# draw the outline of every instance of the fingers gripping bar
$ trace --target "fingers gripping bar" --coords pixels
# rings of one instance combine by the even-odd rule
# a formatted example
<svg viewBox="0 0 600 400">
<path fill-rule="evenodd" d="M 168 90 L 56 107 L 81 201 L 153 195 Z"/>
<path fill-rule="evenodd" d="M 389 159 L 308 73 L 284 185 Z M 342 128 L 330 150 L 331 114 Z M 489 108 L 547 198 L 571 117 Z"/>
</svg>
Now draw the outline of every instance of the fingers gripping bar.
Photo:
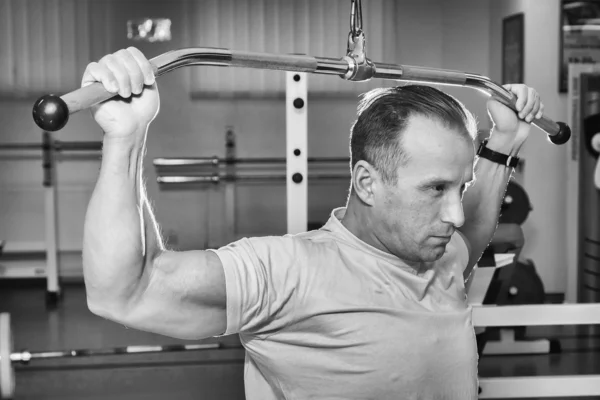
<svg viewBox="0 0 600 400">
<path fill-rule="evenodd" d="M 237 51 L 215 48 L 186 48 L 164 53 L 150 60 L 156 77 L 181 67 L 197 65 L 214 66 L 222 66 L 303 72 L 317 74 L 336 75 L 351 81 L 364 81 L 374 78 L 412 82 L 429 83 L 473 88 L 489 95 L 516 111 L 516 97 L 502 87 L 483 76 L 456 71 L 413 66 L 377 63 L 368 60 L 361 62 L 350 56 L 337 59 L 299 55 L 286 55 Z M 33 118 L 37 125 L 45 131 L 58 131 L 66 125 L 70 115 L 116 96 L 105 89 L 101 83 L 95 83 L 58 97 L 54 95 L 46 95 L 37 100 L 33 108 Z M 545 116 L 531 122 L 548 134 L 551 141 L 557 145 L 567 142 L 571 134 L 570 129 L 565 123 L 553 121 Z"/>
</svg>

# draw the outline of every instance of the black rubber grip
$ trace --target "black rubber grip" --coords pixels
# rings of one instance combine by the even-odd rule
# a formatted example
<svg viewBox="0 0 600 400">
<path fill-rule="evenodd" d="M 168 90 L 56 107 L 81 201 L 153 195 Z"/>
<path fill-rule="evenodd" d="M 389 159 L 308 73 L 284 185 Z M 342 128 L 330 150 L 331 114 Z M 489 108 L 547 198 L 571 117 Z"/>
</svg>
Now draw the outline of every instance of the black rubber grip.
<svg viewBox="0 0 600 400">
<path fill-rule="evenodd" d="M 560 145 L 565 143 L 570 139 L 571 135 L 571 130 L 569 126 L 565 123 L 563 122 L 556 122 L 559 126 L 560 128 L 559 133 L 555 135 L 549 136 L 550 141 L 555 144 Z"/>
<path fill-rule="evenodd" d="M 60 97 L 55 95 L 49 94 L 42 97 L 35 102 L 32 112 L 35 123 L 43 130 L 53 132 L 62 129 L 67 123 L 69 119 L 69 109 L 64 100 Z"/>
</svg>

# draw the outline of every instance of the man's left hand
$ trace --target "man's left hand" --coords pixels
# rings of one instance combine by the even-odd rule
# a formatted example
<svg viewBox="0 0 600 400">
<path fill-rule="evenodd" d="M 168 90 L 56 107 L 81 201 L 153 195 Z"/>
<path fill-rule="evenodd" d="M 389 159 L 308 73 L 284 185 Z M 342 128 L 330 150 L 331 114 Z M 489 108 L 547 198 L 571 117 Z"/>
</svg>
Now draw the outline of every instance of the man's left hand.
<svg viewBox="0 0 600 400">
<path fill-rule="evenodd" d="M 487 105 L 489 114 L 494 124 L 494 136 L 503 136 L 504 140 L 520 145 L 527 139 L 531 126 L 531 122 L 535 119 L 541 118 L 543 114 L 544 106 L 540 99 L 538 92 L 534 89 L 522 84 L 508 84 L 503 87 L 517 96 L 516 107 L 517 113 L 508 107 L 491 97 L 488 101 Z"/>
</svg>

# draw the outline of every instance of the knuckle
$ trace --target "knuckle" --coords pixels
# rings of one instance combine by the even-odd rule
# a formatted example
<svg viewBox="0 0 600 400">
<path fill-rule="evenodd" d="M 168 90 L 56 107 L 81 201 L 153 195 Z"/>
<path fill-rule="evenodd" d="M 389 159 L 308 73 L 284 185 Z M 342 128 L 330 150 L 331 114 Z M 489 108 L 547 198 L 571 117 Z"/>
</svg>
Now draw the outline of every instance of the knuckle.
<svg viewBox="0 0 600 400">
<path fill-rule="evenodd" d="M 100 64 L 107 64 L 113 62 L 115 57 L 114 54 L 108 54 L 104 56 L 97 62 Z"/>
<path fill-rule="evenodd" d="M 121 57 L 127 56 L 129 54 L 125 49 L 121 49 L 119 50 L 114 54 Z"/>
<path fill-rule="evenodd" d="M 125 82 L 127 77 L 127 75 L 125 71 L 123 71 L 123 68 L 114 68 L 116 69 L 112 69 L 112 72 L 117 81 Z"/>
<path fill-rule="evenodd" d="M 92 62 L 88 64 L 85 71 L 86 74 L 93 74 L 99 72 L 100 68 L 99 64 L 95 62 Z"/>
<path fill-rule="evenodd" d="M 144 84 L 143 79 L 143 77 L 139 76 L 137 76 L 131 80 L 131 91 L 137 94 L 142 92 Z"/>
<path fill-rule="evenodd" d="M 138 55 L 142 54 L 141 53 L 137 48 L 133 46 L 129 46 L 126 50 L 131 54 Z"/>
</svg>

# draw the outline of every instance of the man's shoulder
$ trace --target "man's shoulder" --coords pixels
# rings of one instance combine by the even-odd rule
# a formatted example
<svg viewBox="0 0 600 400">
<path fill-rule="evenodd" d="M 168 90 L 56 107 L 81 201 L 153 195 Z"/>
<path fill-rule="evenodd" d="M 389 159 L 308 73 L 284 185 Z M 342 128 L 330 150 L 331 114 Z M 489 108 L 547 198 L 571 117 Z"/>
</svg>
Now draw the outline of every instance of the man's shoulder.
<svg viewBox="0 0 600 400">
<path fill-rule="evenodd" d="M 294 234 L 258 236 L 241 238 L 225 247 L 231 248 L 250 249 L 257 253 L 287 253 L 310 252 L 316 250 L 316 247 L 326 247 L 331 245 L 335 245 L 336 239 L 335 235 L 331 231 L 320 229 Z"/>
</svg>

